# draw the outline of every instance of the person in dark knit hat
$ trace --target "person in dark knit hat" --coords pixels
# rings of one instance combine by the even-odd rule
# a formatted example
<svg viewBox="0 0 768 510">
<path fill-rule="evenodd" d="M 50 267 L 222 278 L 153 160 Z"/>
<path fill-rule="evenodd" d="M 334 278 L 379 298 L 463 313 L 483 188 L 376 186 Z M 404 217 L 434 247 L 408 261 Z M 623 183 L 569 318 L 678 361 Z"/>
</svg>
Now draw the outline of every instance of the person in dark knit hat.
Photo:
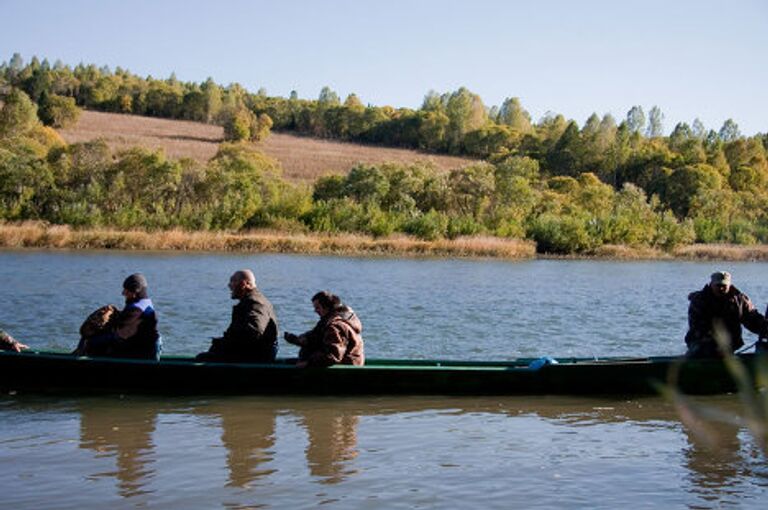
<svg viewBox="0 0 768 510">
<path fill-rule="evenodd" d="M 160 349 L 160 338 L 157 327 L 158 321 L 152 302 L 148 295 L 148 286 L 146 278 L 140 272 L 129 276 L 124 280 L 122 293 L 125 298 L 125 307 L 119 311 L 112 305 L 103 306 L 91 314 L 81 328 L 81 340 L 74 354 L 147 359 L 158 359 Z"/>
</svg>

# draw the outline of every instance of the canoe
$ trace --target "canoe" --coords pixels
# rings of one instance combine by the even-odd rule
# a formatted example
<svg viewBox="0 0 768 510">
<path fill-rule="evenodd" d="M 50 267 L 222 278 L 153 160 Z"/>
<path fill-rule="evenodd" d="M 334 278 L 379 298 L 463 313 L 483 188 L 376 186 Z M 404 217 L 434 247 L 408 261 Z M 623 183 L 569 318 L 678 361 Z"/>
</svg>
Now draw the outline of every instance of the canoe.
<svg viewBox="0 0 768 510">
<path fill-rule="evenodd" d="M 371 359 L 363 366 L 335 366 L 327 368 L 296 369 L 289 360 L 279 359 L 275 364 L 198 362 L 188 357 L 162 357 L 159 361 L 110 358 L 79 357 L 64 353 L 37 351 L 14 352 L 2 351 L 0 355 L 0 389 L 4 392 L 56 392 L 189 395 L 208 394 L 314 394 L 337 395 L 359 394 L 378 395 L 404 394 L 423 395 L 636 395 L 657 393 L 661 384 L 670 384 L 687 394 L 715 394 L 735 391 L 736 386 L 729 371 L 721 360 L 686 360 L 677 357 L 609 358 L 562 358 L 518 359 L 506 361 L 471 361 Z M 754 373 L 757 358 L 752 353 L 738 357 Z"/>
</svg>

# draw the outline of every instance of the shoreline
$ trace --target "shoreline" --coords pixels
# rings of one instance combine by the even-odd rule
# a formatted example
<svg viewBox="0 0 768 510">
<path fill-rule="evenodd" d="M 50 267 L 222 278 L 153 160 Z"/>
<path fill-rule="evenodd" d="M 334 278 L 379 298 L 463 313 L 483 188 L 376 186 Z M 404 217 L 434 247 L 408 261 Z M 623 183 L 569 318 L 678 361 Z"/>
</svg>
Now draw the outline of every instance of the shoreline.
<svg viewBox="0 0 768 510">
<path fill-rule="evenodd" d="M 491 237 L 465 237 L 449 240 L 426 241 L 405 236 L 378 238 L 353 234 L 339 234 L 331 235 L 257 231 L 239 233 L 223 232 L 193 232 L 176 229 L 163 231 L 100 229 L 75 229 L 66 225 L 48 225 L 41 222 L 23 222 L 18 223 L 0 223 L 0 249 L 28 249 L 163 251 L 188 252 L 263 253 L 349 256 L 475 258 L 486 258 L 510 260 L 557 259 L 590 260 L 685 260 L 768 261 L 768 245 L 745 246 L 718 244 L 697 244 L 678 247 L 669 253 L 656 249 L 609 245 L 603 246 L 589 254 L 536 254 L 535 242 Z"/>
</svg>

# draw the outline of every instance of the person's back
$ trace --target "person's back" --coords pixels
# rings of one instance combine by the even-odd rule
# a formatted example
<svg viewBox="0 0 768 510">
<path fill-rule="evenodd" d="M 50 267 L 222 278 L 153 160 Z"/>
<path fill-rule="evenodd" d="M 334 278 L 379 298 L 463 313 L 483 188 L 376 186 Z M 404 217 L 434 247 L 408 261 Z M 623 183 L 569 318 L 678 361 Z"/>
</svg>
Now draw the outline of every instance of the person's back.
<svg viewBox="0 0 768 510">
<path fill-rule="evenodd" d="M 120 341 L 116 342 L 112 349 L 111 355 L 119 357 L 150 359 L 157 358 L 158 352 L 159 333 L 157 328 L 158 320 L 152 302 L 149 298 L 144 298 L 126 305 L 124 309 L 118 314 L 115 325 L 115 332 Z"/>
<path fill-rule="evenodd" d="M 238 299 L 238 303 L 233 306 L 230 325 L 221 337 L 213 338 L 209 350 L 197 355 L 197 361 L 239 362 L 273 362 L 277 352 L 278 323 L 274 309 L 270 301 L 257 289 L 253 273 L 249 270 L 241 270 L 234 273 L 230 278 L 229 286 L 232 299 Z"/>
<path fill-rule="evenodd" d="M 269 300 L 257 289 L 252 289 L 233 307 L 231 324 L 224 333 L 219 352 L 229 357 L 252 361 L 270 362 L 274 360 L 276 352 L 278 329 L 274 308 Z"/>
<path fill-rule="evenodd" d="M 319 364 L 329 361 L 340 364 L 359 365 L 364 365 L 364 345 L 362 335 L 362 324 L 358 317 L 352 309 L 346 306 L 342 306 L 332 314 L 327 323 L 325 334 L 325 343 L 329 348 L 328 353 L 319 360 Z"/>
</svg>

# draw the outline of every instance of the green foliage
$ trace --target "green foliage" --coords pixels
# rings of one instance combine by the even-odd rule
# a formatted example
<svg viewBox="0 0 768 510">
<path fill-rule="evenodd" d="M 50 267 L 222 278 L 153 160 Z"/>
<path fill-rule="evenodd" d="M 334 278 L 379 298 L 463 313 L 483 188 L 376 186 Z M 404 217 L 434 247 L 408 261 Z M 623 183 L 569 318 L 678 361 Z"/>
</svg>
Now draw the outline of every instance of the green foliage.
<svg viewBox="0 0 768 510">
<path fill-rule="evenodd" d="M 206 169 L 206 177 L 201 191 L 202 199 L 210 215 L 210 229 L 238 229 L 244 226 L 249 219 L 263 207 L 274 199 L 279 176 L 279 170 L 276 162 L 244 144 L 223 144 Z"/>
<path fill-rule="evenodd" d="M 251 128 L 252 124 L 256 123 L 253 113 L 244 108 L 239 108 L 226 114 L 223 126 L 224 130 L 224 138 L 228 141 L 244 141 L 251 139 Z"/>
<path fill-rule="evenodd" d="M 51 95 L 44 93 L 41 97 L 39 104 L 39 109 L 38 114 L 41 120 L 45 125 L 57 128 L 66 128 L 76 123 L 79 118 L 81 111 L 76 105 L 74 98 L 57 95 Z"/>
<path fill-rule="evenodd" d="M 426 213 L 420 215 L 407 222 L 404 226 L 405 232 L 425 240 L 437 240 L 445 237 L 450 220 L 446 214 L 433 210 L 431 210 Z"/>
<path fill-rule="evenodd" d="M 702 192 L 716 190 L 722 188 L 722 178 L 717 170 L 709 165 L 699 164 L 700 165 L 685 166 L 675 170 L 669 175 L 665 199 L 670 207 L 679 217 L 683 218 L 688 215 L 694 196 Z"/>
<path fill-rule="evenodd" d="M 39 123 L 37 115 L 37 107 L 23 91 L 14 88 L 4 100 L 4 104 L 0 110 L 0 138 L 7 137 L 20 136 L 34 128 Z"/>
<path fill-rule="evenodd" d="M 0 218 L 36 218 L 69 224 L 224 229 L 262 227 L 341 232 L 362 232 L 380 236 L 402 231 L 430 239 L 485 233 L 538 240 L 541 250 L 560 253 L 587 252 L 604 243 L 668 248 L 686 242 L 768 242 L 768 135 L 744 137 L 730 118 L 719 131 L 707 130 L 698 119 L 690 126 L 681 122 L 664 138 L 661 109 L 634 106 L 619 125 L 611 115 L 591 115 L 582 126 L 553 112 L 535 123 L 514 96 L 487 110 L 480 97 L 463 87 L 447 93 L 429 92 L 419 110 L 366 105 L 353 93 L 342 103 L 336 93 L 326 86 L 316 100 L 271 97 L 263 89 L 254 94 L 236 83 L 223 88 L 210 79 L 201 84 L 180 82 L 173 75 L 167 79 L 142 78 L 123 70 L 82 64 L 72 68 L 33 59 L 27 64 L 17 54 L 0 67 L 0 84 L 5 95 L 0 113 Z M 277 164 L 243 144 L 224 144 L 216 158 L 205 164 L 167 160 L 161 152 L 133 149 L 115 155 L 100 143 L 66 145 L 55 132 L 39 123 L 60 127 L 76 121 L 80 106 L 107 111 L 221 123 L 228 141 L 263 141 L 272 129 L 359 142 L 461 154 L 486 159 L 446 173 L 426 163 L 357 165 L 346 175 L 320 178 L 312 187 L 290 184 L 280 178 Z"/>
<path fill-rule="evenodd" d="M 585 217 L 566 215 L 555 215 L 548 212 L 537 217 L 532 221 L 527 235 L 537 243 L 537 251 L 544 253 L 564 254 L 585 252 L 597 245 L 588 230 L 588 222 Z"/>
</svg>

